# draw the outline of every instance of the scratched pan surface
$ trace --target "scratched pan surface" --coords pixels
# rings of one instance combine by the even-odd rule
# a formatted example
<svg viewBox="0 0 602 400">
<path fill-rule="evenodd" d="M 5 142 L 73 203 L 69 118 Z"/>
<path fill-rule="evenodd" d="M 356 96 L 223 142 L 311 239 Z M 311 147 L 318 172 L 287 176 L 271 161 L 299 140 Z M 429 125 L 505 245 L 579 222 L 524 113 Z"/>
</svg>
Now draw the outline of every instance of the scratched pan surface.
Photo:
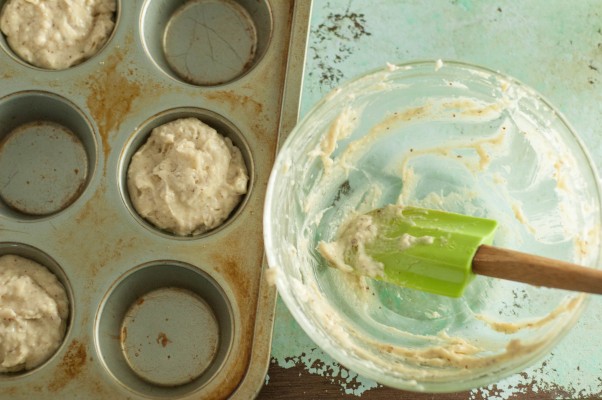
<svg viewBox="0 0 602 400">
<path fill-rule="evenodd" d="M 268 364 L 276 291 L 265 283 L 261 226 L 264 191 L 279 141 L 295 123 L 311 2 L 288 0 L 210 0 L 180 1 L 166 0 L 128 1 L 117 1 L 116 26 L 110 39 L 98 54 L 81 64 L 62 71 L 45 71 L 22 62 L 9 48 L 4 37 L 0 38 L 0 254 L 18 254 L 38 261 L 54 272 L 68 290 L 70 313 L 65 341 L 46 363 L 31 371 L 0 375 L 0 398 L 24 399 L 37 398 L 246 398 L 253 397 L 262 386 Z M 154 127 L 177 118 L 195 116 L 230 138 L 241 149 L 250 177 L 248 193 L 223 226 L 195 237 L 177 237 L 152 227 L 135 213 L 127 192 L 126 173 L 130 159 Z"/>
</svg>

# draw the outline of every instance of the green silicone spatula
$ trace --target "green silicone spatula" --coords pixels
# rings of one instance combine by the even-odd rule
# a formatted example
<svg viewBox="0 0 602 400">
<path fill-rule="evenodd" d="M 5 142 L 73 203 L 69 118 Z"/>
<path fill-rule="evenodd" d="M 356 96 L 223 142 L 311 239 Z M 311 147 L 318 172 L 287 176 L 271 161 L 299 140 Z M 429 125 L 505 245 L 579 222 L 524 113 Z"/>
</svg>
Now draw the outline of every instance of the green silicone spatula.
<svg viewBox="0 0 602 400">
<path fill-rule="evenodd" d="M 548 258 L 518 252 L 491 246 L 498 223 L 493 220 L 428 209 L 390 205 L 359 216 L 341 232 L 336 242 L 318 244 L 318 250 L 331 265 L 357 274 L 371 276 L 394 284 L 452 297 L 460 297 L 476 274 L 548 287 L 602 294 L 602 271 Z"/>
</svg>

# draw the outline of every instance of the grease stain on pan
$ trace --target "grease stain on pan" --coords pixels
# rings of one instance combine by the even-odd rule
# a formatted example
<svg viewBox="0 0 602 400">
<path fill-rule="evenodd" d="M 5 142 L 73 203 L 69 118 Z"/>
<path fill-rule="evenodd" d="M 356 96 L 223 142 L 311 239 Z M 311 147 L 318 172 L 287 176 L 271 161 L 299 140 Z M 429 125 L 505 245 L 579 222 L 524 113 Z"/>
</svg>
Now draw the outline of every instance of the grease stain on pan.
<svg viewBox="0 0 602 400">
<path fill-rule="evenodd" d="M 92 278 L 105 266 L 117 263 L 129 254 L 140 250 L 145 244 L 144 239 L 136 235 L 129 235 L 115 234 L 124 231 L 127 227 L 122 218 L 107 199 L 106 186 L 102 184 L 91 198 L 74 217 L 65 222 L 61 227 L 56 229 L 56 237 L 60 246 L 75 246 L 78 250 L 77 258 L 82 265 L 88 265 L 90 276 Z M 98 283 L 90 279 L 85 282 L 86 286 L 95 287 Z M 112 237 L 118 236 L 114 241 L 99 240 L 96 238 Z"/>
<path fill-rule="evenodd" d="M 109 135 L 117 129 L 123 121 L 132 111 L 132 105 L 135 100 L 140 97 L 142 91 L 140 83 L 127 79 L 123 74 L 119 72 L 118 67 L 122 64 L 124 57 L 124 51 L 117 51 L 109 57 L 99 70 L 94 72 L 94 75 L 89 77 L 87 83 L 91 92 L 87 100 L 87 104 L 98 126 L 99 132 L 102 139 L 104 153 L 106 158 L 111 150 L 111 146 L 109 142 Z"/>
<path fill-rule="evenodd" d="M 111 151 L 110 136 L 118 133 L 119 128 L 128 116 L 133 115 L 140 109 L 143 101 L 153 101 L 167 90 L 163 84 L 151 81 L 143 82 L 143 76 L 137 68 L 127 63 L 125 59 L 127 48 L 116 51 L 108 57 L 106 61 L 102 63 L 99 69 L 85 79 L 85 85 L 89 92 L 86 103 L 97 125 L 103 146 L 103 152 L 106 159 Z M 181 89 L 172 89 L 175 93 Z"/>
<path fill-rule="evenodd" d="M 221 103 L 228 104 L 231 110 L 232 109 L 238 108 L 242 107 L 247 109 L 255 115 L 263 113 L 263 104 L 246 95 L 238 94 L 232 90 L 221 91 L 209 92 L 204 95 L 208 100 L 215 101 Z"/>
<path fill-rule="evenodd" d="M 53 380 L 49 383 L 48 388 L 51 392 L 55 392 L 61 390 L 70 382 L 79 376 L 83 371 L 87 361 L 87 351 L 84 343 L 77 340 L 73 340 L 70 345 L 65 355 L 59 365 Z"/>
</svg>

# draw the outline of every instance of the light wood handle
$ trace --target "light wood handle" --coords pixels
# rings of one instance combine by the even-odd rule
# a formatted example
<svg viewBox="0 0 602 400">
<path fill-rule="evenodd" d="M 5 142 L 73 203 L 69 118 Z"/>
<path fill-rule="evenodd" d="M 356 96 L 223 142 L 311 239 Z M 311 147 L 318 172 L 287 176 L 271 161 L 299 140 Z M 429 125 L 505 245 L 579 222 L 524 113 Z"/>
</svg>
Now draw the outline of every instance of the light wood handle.
<svg viewBox="0 0 602 400">
<path fill-rule="evenodd" d="M 472 267 L 473 272 L 477 274 L 535 285 L 597 294 L 602 294 L 602 270 L 593 269 L 566 262 L 486 245 L 481 245 L 473 258 Z"/>
</svg>

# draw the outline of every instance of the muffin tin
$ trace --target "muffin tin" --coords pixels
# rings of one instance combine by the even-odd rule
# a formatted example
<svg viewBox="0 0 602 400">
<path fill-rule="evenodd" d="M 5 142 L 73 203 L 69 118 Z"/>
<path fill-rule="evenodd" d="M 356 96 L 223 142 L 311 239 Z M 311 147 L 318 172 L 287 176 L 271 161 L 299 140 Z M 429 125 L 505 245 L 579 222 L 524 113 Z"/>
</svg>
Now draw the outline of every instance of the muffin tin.
<svg viewBox="0 0 602 400">
<path fill-rule="evenodd" d="M 288 0 L 150 0 L 133 2 L 117 0 L 116 26 L 107 44 L 92 58 L 67 70 L 51 71 L 30 66 L 15 56 L 2 36 L 0 42 L 0 254 L 17 254 L 38 261 L 55 273 L 66 289 L 71 304 L 66 338 L 56 353 L 43 365 L 30 371 L 0 375 L 0 396 L 16 399 L 53 398 L 209 399 L 254 397 L 263 384 L 268 365 L 276 291 L 266 283 L 261 221 L 265 189 L 279 141 L 296 122 L 311 2 Z M 132 155 L 142 145 L 154 127 L 177 118 L 195 116 L 232 140 L 242 153 L 250 176 L 247 195 L 222 226 L 198 236 L 181 237 L 159 230 L 138 216 L 127 193 L 126 171 Z"/>
</svg>

